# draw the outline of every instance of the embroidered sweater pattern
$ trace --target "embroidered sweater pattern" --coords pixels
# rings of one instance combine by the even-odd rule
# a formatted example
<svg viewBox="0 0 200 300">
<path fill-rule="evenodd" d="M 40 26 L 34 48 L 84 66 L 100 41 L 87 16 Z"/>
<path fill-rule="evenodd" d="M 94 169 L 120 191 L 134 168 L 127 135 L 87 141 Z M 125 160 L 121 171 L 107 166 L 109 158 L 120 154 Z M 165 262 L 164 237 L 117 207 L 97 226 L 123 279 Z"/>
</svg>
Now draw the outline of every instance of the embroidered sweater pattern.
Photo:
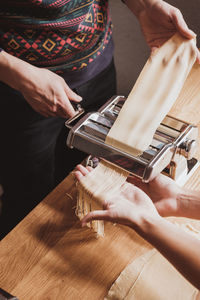
<svg viewBox="0 0 200 300">
<path fill-rule="evenodd" d="M 0 0 L 0 46 L 7 52 L 36 66 L 47 68 L 58 73 L 63 73 L 63 71 L 76 71 L 84 68 L 98 56 L 103 52 L 111 37 L 112 26 L 108 6 L 108 0 L 14 0 Z"/>
</svg>

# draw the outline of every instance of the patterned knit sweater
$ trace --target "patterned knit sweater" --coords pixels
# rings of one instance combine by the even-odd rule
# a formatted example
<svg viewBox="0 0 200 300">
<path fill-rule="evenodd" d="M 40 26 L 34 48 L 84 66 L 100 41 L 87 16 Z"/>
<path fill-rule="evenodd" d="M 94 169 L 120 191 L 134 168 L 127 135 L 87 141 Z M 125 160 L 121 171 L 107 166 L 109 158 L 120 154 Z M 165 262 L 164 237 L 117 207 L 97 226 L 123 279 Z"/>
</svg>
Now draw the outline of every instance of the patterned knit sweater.
<svg viewBox="0 0 200 300">
<path fill-rule="evenodd" d="M 67 71 L 81 70 L 89 65 L 95 58 L 101 54 L 111 38 L 111 29 L 112 27 L 108 9 L 108 0 L 0 0 L 0 46 L 7 52 L 36 66 L 48 68 L 53 71 L 60 73 Z"/>
</svg>

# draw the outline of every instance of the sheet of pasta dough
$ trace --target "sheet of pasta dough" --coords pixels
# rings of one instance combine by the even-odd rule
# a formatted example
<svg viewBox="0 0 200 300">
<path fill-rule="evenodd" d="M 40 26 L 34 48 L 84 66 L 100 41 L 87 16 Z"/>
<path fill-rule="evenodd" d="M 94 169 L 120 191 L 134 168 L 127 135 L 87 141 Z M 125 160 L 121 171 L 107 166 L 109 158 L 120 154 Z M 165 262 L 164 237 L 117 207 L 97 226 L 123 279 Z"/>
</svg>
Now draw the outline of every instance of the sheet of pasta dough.
<svg viewBox="0 0 200 300">
<path fill-rule="evenodd" d="M 150 57 L 145 65 L 134 86 L 120 112 L 114 124 L 108 134 L 106 139 L 106 143 L 134 155 L 139 155 L 149 147 L 156 129 L 169 111 L 179 94 L 186 78 L 196 59 L 196 46 L 195 39 L 189 40 L 182 37 L 178 34 L 176 34 L 169 40 Z"/>
<path fill-rule="evenodd" d="M 198 290 L 192 285 L 156 250 L 154 249 L 141 256 L 132 263 L 126 267 L 112 286 L 104 300 L 166 300 L 195 300 L 198 294 Z"/>
</svg>

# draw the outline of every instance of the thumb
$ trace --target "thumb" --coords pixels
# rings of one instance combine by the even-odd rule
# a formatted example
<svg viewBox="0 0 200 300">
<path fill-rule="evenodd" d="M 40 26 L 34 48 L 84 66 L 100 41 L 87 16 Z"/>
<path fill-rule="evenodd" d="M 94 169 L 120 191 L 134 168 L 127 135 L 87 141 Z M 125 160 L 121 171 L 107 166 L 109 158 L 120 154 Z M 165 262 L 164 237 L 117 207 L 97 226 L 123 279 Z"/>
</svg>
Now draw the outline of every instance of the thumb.
<svg viewBox="0 0 200 300">
<path fill-rule="evenodd" d="M 108 214 L 106 210 L 95 210 L 97 211 L 93 211 L 87 214 L 81 221 L 82 227 L 86 226 L 87 223 L 94 220 L 108 220 Z"/>
<path fill-rule="evenodd" d="M 159 47 L 152 46 L 150 50 L 151 50 L 150 54 L 150 58 L 151 57 L 157 52 L 158 48 Z"/>
<path fill-rule="evenodd" d="M 197 63 L 200 64 L 200 52 L 197 47 Z"/>
<path fill-rule="evenodd" d="M 191 39 L 196 37 L 196 35 L 193 31 L 189 29 L 183 17 L 181 12 L 177 9 L 173 11 L 172 16 L 172 21 L 174 24 L 177 30 L 180 34 L 186 38 Z"/>
</svg>

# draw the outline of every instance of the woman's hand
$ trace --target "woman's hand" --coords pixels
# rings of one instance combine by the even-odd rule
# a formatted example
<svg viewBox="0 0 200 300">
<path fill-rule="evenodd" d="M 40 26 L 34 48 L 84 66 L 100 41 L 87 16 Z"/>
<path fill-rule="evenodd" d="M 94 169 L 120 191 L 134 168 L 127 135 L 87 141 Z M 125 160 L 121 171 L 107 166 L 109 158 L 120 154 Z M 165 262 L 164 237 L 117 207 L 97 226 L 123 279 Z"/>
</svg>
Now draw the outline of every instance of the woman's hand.
<svg viewBox="0 0 200 300">
<path fill-rule="evenodd" d="M 179 195 L 183 193 L 183 190 L 176 184 L 174 180 L 162 174 L 159 174 L 156 178 L 151 181 L 152 182 L 146 183 L 142 182 L 141 180 L 135 177 L 129 177 L 128 180 L 131 183 L 135 185 L 139 188 L 150 197 L 159 213 L 162 216 L 179 216 L 180 214 L 180 201 L 179 203 L 180 198 Z"/>
<path fill-rule="evenodd" d="M 144 192 L 134 185 L 127 182 L 121 186 L 118 191 L 114 193 L 109 197 L 105 196 L 103 208 L 105 210 L 99 210 L 93 211 L 88 214 L 81 221 L 83 226 L 88 222 L 95 220 L 104 220 L 113 222 L 118 223 L 129 226 L 135 229 L 143 226 L 145 220 L 154 219 L 160 218 L 150 198 Z M 91 169 L 87 169 L 81 165 L 78 165 L 75 174 L 76 178 L 80 181 L 82 176 L 86 176 Z"/>
<path fill-rule="evenodd" d="M 119 194 L 113 195 L 112 199 L 105 199 L 105 207 L 107 211 L 106 214 L 104 211 L 103 216 L 109 218 L 111 212 L 112 219 L 115 217 L 113 213 L 117 213 L 115 204 L 110 207 L 110 203 L 117 204 L 117 210 L 119 205 L 124 207 L 119 209 L 122 214 L 122 210 L 126 216 L 130 220 L 132 216 L 131 208 L 135 210 L 133 206 L 141 203 L 146 206 L 146 208 L 152 210 L 152 203 L 158 212 L 161 216 L 181 216 L 180 201 L 180 197 L 183 193 L 183 189 L 178 186 L 175 181 L 164 175 L 160 174 L 154 179 L 148 183 L 144 183 L 139 179 L 135 177 L 129 177 L 127 181 L 122 187 Z M 77 179 L 80 181 L 82 176 L 86 176 L 89 171 L 91 171 L 91 168 L 85 169 L 82 165 L 78 165 L 75 174 Z M 102 213 L 97 212 L 99 218 Z M 121 197 L 123 200 L 119 201 Z M 144 209 L 140 207 L 142 209 L 141 214 Z M 95 217 L 97 216 L 95 211 Z M 113 222 L 117 222 L 115 219 Z"/>
</svg>

